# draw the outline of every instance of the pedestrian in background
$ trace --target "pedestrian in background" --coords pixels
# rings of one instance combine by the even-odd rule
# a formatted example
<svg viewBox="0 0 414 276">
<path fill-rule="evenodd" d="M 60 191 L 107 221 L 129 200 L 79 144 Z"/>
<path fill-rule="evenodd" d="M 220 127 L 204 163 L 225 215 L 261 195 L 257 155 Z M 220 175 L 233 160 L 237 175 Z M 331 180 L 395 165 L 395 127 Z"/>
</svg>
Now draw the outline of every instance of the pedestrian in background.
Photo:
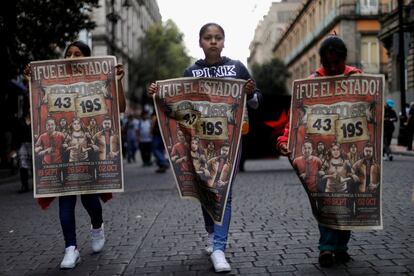
<svg viewBox="0 0 414 276">
<path fill-rule="evenodd" d="M 72 195 L 68 196 L 59 196 L 59 216 L 65 243 L 65 254 L 60 266 L 61 269 L 70 269 L 75 267 L 80 261 L 80 253 L 78 249 L 76 237 L 75 212 L 75 208 L 77 199 L 77 195 Z M 100 199 L 105 202 L 111 198 L 113 194 L 81 194 L 81 201 L 89 215 L 91 220 L 91 245 L 93 252 L 100 252 L 103 248 L 105 241 L 104 228 L 101 203 Z M 80 41 L 75 41 L 68 45 L 64 53 L 64 58 L 78 58 L 91 56 L 91 51 L 88 45 Z M 116 67 L 116 75 L 118 83 L 118 100 L 120 113 L 125 111 L 125 100 L 122 83 L 122 79 L 124 75 L 123 65 L 119 64 Z M 38 201 L 43 210 L 48 207 L 54 198 L 39 198 Z M 26 78 L 30 78 L 30 66 L 26 66 L 25 73 Z"/>
<path fill-rule="evenodd" d="M 15 137 L 12 141 L 12 149 L 11 155 L 15 155 L 17 150 L 18 164 L 19 168 L 21 187 L 18 192 L 21 193 L 25 193 L 29 191 L 29 176 L 32 172 L 32 143 L 31 120 L 30 112 L 29 108 L 25 108 L 23 116 L 19 119 L 17 124 L 14 129 L 15 133 L 14 133 L 13 137 Z"/>
<path fill-rule="evenodd" d="M 127 140 L 127 161 L 128 163 L 135 162 L 133 163 L 137 162 L 135 157 L 138 146 L 138 132 L 139 120 L 135 118 L 133 114 L 129 114 L 127 118 L 127 122 L 125 124 L 125 129 Z"/>
<path fill-rule="evenodd" d="M 152 123 L 151 122 L 152 142 L 152 152 L 155 158 L 158 169 L 154 172 L 159 173 L 163 173 L 167 170 L 169 165 L 168 161 L 165 156 L 165 148 L 159 126 L 158 120 L 156 115 L 154 111 L 151 119 Z"/>
<path fill-rule="evenodd" d="M 149 113 L 146 109 L 141 112 L 141 116 L 138 122 L 137 134 L 137 138 L 142 161 L 143 161 L 143 166 L 151 166 L 152 164 L 151 158 L 152 150 L 152 121 Z"/>
<path fill-rule="evenodd" d="M 312 78 L 340 75 L 344 74 L 347 75 L 359 73 L 363 73 L 360 69 L 346 65 L 345 63 L 347 56 L 347 49 L 345 44 L 342 39 L 335 35 L 332 35 L 325 39 L 321 44 L 319 51 L 320 58 L 322 66 L 314 73 L 309 77 Z M 347 230 L 341 230 L 330 228 L 326 226 L 318 225 L 320 233 L 319 246 L 320 253 L 319 256 L 319 264 L 323 267 L 329 267 L 333 265 L 335 261 L 338 263 L 346 263 L 351 259 L 347 251 L 349 246 L 347 246 L 351 236 L 351 231 Z M 289 121 L 285 128 L 284 134 L 277 139 L 277 148 L 281 153 L 281 154 L 289 157 L 291 153 L 287 146 L 289 131 Z M 296 110 L 292 110 L 292 112 L 296 112 Z"/>
<path fill-rule="evenodd" d="M 199 45 L 204 52 L 205 58 L 197 61 L 191 66 L 185 70 L 184 77 L 207 77 L 234 78 L 246 80 L 245 89 L 247 96 L 247 104 L 252 108 L 257 108 L 259 104 L 259 99 L 260 95 L 257 89 L 254 81 L 251 77 L 246 67 L 239 61 L 231 59 L 220 55 L 224 47 L 225 33 L 222 27 L 215 23 L 207 23 L 199 30 Z M 222 225 L 216 224 L 204 208 L 202 208 L 202 212 L 205 224 L 205 228 L 208 234 L 206 252 L 212 255 L 210 257 L 216 272 L 224 272 L 231 271 L 231 268 L 225 257 L 225 249 L 226 249 L 231 217 L 231 206 L 232 198 L 230 190 L 225 208 L 223 221 Z M 151 95 L 157 91 L 157 85 L 154 83 L 150 85 L 148 92 Z M 236 160 L 236 166 L 233 166 L 233 183 L 239 167 L 238 164 L 239 160 Z M 237 152 L 237 158 L 240 159 L 240 152 Z M 227 68 L 233 68 L 230 70 Z"/>
<path fill-rule="evenodd" d="M 412 150 L 412 147 L 414 135 L 414 102 L 410 102 L 410 107 L 407 113 L 407 126 L 406 124 L 407 132 L 407 150 L 410 151 Z"/>
<path fill-rule="evenodd" d="M 399 120 L 398 119 L 397 114 L 394 108 L 395 105 L 393 100 L 391 99 L 387 99 L 386 102 L 384 109 L 384 128 L 383 145 L 384 143 L 383 155 L 387 155 L 387 159 L 392 162 L 393 158 L 393 157 L 391 149 L 391 143 L 395 127 L 394 123 Z"/>
</svg>

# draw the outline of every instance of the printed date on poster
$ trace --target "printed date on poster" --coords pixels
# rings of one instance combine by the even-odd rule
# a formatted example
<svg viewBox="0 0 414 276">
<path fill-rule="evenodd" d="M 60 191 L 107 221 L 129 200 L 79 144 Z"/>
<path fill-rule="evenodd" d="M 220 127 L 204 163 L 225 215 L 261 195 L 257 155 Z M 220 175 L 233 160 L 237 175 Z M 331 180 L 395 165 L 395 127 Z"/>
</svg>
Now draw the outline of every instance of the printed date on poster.
<svg viewBox="0 0 414 276">
<path fill-rule="evenodd" d="M 200 112 L 193 110 L 184 110 L 186 111 L 181 111 L 177 112 L 177 118 L 176 118 L 179 124 L 185 127 L 190 128 L 195 128 L 196 125 L 200 117 Z"/>
<path fill-rule="evenodd" d="M 74 94 L 48 94 L 48 106 L 49 112 L 77 112 L 78 117 L 86 117 L 98 115 L 102 114 L 106 114 L 107 110 L 106 105 L 104 99 L 102 95 L 95 95 L 83 97 L 77 97 L 77 94 L 73 93 Z"/>
<path fill-rule="evenodd" d="M 49 112 L 64 112 L 75 111 L 75 104 L 74 106 L 75 99 L 77 95 L 75 94 L 50 94 L 46 97 L 48 97 L 48 108 Z"/>
<path fill-rule="evenodd" d="M 226 140 L 228 139 L 228 135 L 227 118 L 219 117 L 215 117 L 217 118 L 202 118 L 198 121 L 197 128 L 197 134 L 200 138 L 204 139 L 213 140 Z"/>
<path fill-rule="evenodd" d="M 310 115 L 308 116 L 307 125 L 307 133 L 312 134 L 331 135 L 335 135 L 335 123 L 338 118 L 338 114 L 334 114 L 332 115 Z"/>
<path fill-rule="evenodd" d="M 331 135 L 335 135 L 337 137 L 337 141 L 341 143 L 361 141 L 369 140 L 367 121 L 365 117 L 357 117 L 342 119 L 338 119 L 338 114 L 331 115 L 309 115 L 307 122 L 307 133 L 310 134 Z"/>
<path fill-rule="evenodd" d="M 89 96 L 81 97 L 76 98 L 76 110 L 79 117 L 86 117 L 99 115 L 108 113 L 107 112 L 107 110 L 105 102 L 103 95 L 93 95 Z"/>
<path fill-rule="evenodd" d="M 336 121 L 336 125 L 337 139 L 339 143 L 354 142 L 361 141 L 365 141 L 369 140 L 369 133 L 368 128 L 367 121 L 365 117 L 356 117 L 352 118 L 342 119 Z"/>
</svg>

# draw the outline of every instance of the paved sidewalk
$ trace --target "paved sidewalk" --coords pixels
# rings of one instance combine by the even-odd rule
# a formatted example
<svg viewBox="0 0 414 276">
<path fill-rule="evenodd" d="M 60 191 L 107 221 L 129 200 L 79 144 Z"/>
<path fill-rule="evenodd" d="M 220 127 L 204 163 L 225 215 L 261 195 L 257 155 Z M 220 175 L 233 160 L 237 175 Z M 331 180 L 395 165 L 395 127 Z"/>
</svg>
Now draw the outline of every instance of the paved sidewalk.
<svg viewBox="0 0 414 276">
<path fill-rule="evenodd" d="M 393 138 L 391 144 L 391 150 L 393 154 L 401 155 L 414 156 L 414 151 L 407 151 L 407 148 L 405 146 L 401 146 L 397 144 L 397 139 L 395 138 Z"/>
<path fill-rule="evenodd" d="M 0 185 L 0 275 L 100 275 L 215 275 L 210 261 L 204 253 L 205 235 L 199 204 L 191 200 L 180 199 L 170 170 L 164 174 L 154 174 L 155 167 L 141 167 L 136 164 L 125 164 L 126 192 L 114 196 L 111 201 L 103 205 L 107 242 L 101 254 L 93 254 L 89 244 L 89 222 L 88 217 L 79 200 L 77 206 L 77 235 L 82 261 L 75 269 L 68 271 L 59 271 L 59 264 L 63 257 L 63 241 L 58 216 L 58 201 L 53 202 L 49 210 L 41 211 L 31 194 L 17 194 L 18 182 Z M 395 153 L 394 162 L 384 162 L 383 185 L 383 200 L 384 230 L 353 232 L 349 250 L 354 260 L 346 265 L 341 265 L 328 269 L 322 269 L 318 264 L 318 229 L 310 210 L 306 195 L 286 158 L 275 160 L 247 160 L 245 173 L 239 173 L 233 188 L 233 205 L 229 244 L 227 252 L 232 268 L 230 275 L 401 275 L 414 275 L 414 204 L 411 200 L 414 181 L 414 157 Z"/>
</svg>

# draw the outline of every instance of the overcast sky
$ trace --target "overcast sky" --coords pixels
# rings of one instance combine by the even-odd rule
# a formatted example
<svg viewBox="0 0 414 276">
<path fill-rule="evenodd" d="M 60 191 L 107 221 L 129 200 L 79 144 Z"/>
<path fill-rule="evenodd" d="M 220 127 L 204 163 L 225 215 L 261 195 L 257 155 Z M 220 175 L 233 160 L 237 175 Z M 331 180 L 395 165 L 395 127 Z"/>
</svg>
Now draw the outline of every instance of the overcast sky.
<svg viewBox="0 0 414 276">
<path fill-rule="evenodd" d="M 157 0 L 163 22 L 171 18 L 176 23 L 179 29 L 184 35 L 184 41 L 189 55 L 197 59 L 204 58 L 204 54 L 198 44 L 198 36 L 199 30 L 204 23 L 213 22 L 220 24 L 224 29 L 226 34 L 225 45 L 222 55 L 242 61 L 246 66 L 249 53 L 249 45 L 254 36 L 254 31 L 258 23 L 268 12 L 272 2 L 278 2 L 280 1 L 262 0 Z"/>
</svg>

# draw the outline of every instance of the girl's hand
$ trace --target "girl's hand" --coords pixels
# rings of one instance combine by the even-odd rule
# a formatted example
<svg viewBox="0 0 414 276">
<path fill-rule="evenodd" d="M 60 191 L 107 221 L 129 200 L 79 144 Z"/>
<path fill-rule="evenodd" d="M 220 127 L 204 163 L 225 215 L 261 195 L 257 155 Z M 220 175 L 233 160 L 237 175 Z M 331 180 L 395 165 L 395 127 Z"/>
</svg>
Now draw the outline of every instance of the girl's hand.
<svg viewBox="0 0 414 276">
<path fill-rule="evenodd" d="M 291 153 L 292 152 L 288 149 L 287 144 L 288 143 L 282 143 L 284 144 L 280 144 L 279 150 L 282 155 L 285 156 L 289 156 Z"/>
<path fill-rule="evenodd" d="M 117 80 L 122 80 L 125 74 L 125 72 L 122 64 L 118 64 L 115 66 L 116 70 L 116 76 Z"/>
<path fill-rule="evenodd" d="M 158 89 L 158 85 L 155 83 L 151 83 L 149 87 L 148 88 L 147 92 L 150 97 L 152 97 L 154 93 L 156 93 Z"/>
<path fill-rule="evenodd" d="M 247 96 L 248 95 L 252 94 L 256 86 L 255 81 L 251 79 L 248 79 L 244 86 Z"/>
</svg>

